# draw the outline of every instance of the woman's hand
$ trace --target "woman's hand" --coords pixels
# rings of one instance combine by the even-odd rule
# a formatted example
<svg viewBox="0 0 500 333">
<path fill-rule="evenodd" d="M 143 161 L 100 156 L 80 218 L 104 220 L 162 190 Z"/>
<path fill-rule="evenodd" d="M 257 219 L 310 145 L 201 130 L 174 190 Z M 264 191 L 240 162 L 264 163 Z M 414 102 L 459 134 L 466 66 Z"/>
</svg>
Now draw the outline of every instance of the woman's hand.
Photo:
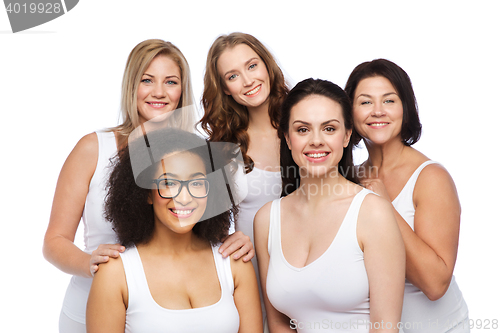
<svg viewBox="0 0 500 333">
<path fill-rule="evenodd" d="M 384 198 L 388 201 L 391 202 L 391 200 L 385 186 L 381 180 L 379 179 L 371 178 L 373 179 L 365 179 L 361 181 L 361 184 L 367 189 L 372 191 L 380 196 Z"/>
<path fill-rule="evenodd" d="M 243 257 L 243 261 L 246 262 L 252 259 L 255 255 L 255 251 L 252 243 L 249 236 L 247 236 L 240 231 L 237 231 L 226 238 L 223 243 L 220 247 L 219 251 L 223 256 L 225 258 L 231 255 L 235 260 Z"/>
<path fill-rule="evenodd" d="M 92 276 L 97 272 L 99 268 L 99 264 L 109 262 L 109 257 L 118 258 L 120 253 L 125 252 L 125 247 L 119 244 L 100 244 L 97 249 L 93 251 L 90 260 L 90 272 Z"/>
</svg>

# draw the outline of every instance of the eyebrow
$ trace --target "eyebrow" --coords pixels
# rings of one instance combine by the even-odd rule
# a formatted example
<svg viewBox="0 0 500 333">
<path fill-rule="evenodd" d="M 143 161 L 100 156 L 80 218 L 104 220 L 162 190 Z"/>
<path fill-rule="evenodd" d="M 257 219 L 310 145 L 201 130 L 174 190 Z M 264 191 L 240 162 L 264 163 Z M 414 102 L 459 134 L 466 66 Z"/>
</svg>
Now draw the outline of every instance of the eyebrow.
<svg viewBox="0 0 500 333">
<path fill-rule="evenodd" d="M 157 178 L 159 178 L 163 176 L 168 177 L 166 178 L 171 178 L 178 179 L 179 175 L 174 174 L 170 173 L 164 173 Z M 206 175 L 200 172 L 196 172 L 188 176 L 188 178 L 193 179 L 199 176 L 206 177 Z"/>
<path fill-rule="evenodd" d="M 257 57 L 253 57 L 251 58 L 244 63 L 244 66 L 248 66 L 247 65 L 254 60 L 258 60 L 261 59 Z M 234 71 L 236 70 L 234 69 L 228 71 L 222 76 L 226 77 L 225 76 Z"/>
<path fill-rule="evenodd" d="M 363 96 L 364 97 L 372 98 L 372 96 L 368 94 L 361 94 L 357 96 L 356 99 Z M 386 93 L 381 96 L 384 97 L 394 94 L 395 95 L 397 95 L 397 93 L 395 92 L 388 92 L 390 93 Z"/>
<path fill-rule="evenodd" d="M 336 119 L 331 119 L 326 121 L 320 124 L 322 125 L 326 125 L 330 123 L 331 122 L 336 122 L 340 123 L 340 121 Z M 305 125 L 310 125 L 312 124 L 301 120 L 297 120 L 293 122 L 293 124 L 297 123 L 301 123 Z"/>
<path fill-rule="evenodd" d="M 169 76 L 165 77 L 167 78 L 174 78 L 181 79 L 176 75 L 171 75 Z M 154 75 L 146 73 L 144 73 L 143 76 L 145 75 L 151 77 L 153 77 L 154 79 Z"/>
</svg>

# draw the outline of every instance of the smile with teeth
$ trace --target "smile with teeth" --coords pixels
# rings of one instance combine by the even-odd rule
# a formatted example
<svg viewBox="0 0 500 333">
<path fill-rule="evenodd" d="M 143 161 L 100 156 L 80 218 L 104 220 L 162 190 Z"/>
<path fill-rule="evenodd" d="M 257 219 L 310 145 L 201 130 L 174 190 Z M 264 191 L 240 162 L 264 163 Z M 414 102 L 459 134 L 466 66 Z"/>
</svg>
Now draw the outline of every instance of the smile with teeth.
<svg viewBox="0 0 500 333">
<path fill-rule="evenodd" d="M 148 102 L 146 103 L 152 106 L 152 107 L 159 108 L 163 107 L 168 103 L 160 102 Z"/>
<path fill-rule="evenodd" d="M 319 158 L 327 156 L 329 154 L 326 152 L 322 152 L 324 153 L 312 153 L 304 154 L 308 157 L 313 158 Z"/>
<path fill-rule="evenodd" d="M 193 209 L 186 210 L 176 209 L 171 209 L 172 212 L 177 215 L 188 215 L 192 213 L 193 211 Z"/>
<path fill-rule="evenodd" d="M 371 126 L 378 127 L 384 126 L 390 124 L 386 122 L 382 122 L 384 123 L 370 123 L 367 125 Z"/>
<path fill-rule="evenodd" d="M 246 96 L 252 95 L 256 93 L 260 90 L 261 86 L 262 85 L 259 85 L 252 90 L 244 94 L 246 95 L 248 95 Z"/>
</svg>

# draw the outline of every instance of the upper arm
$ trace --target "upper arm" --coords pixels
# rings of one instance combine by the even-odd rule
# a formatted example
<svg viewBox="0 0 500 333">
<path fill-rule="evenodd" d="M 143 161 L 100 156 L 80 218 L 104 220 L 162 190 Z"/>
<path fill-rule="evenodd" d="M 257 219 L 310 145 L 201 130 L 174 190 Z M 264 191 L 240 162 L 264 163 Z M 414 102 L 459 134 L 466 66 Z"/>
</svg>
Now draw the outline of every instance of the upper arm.
<svg viewBox="0 0 500 333">
<path fill-rule="evenodd" d="M 73 241 L 83 211 L 91 180 L 96 168 L 98 157 L 98 139 L 94 132 L 83 137 L 77 144 L 66 160 L 62 168 L 57 182 L 48 229 L 47 228 L 46 239 L 55 236 L 62 236 Z"/>
<path fill-rule="evenodd" d="M 448 172 L 441 166 L 437 164 L 432 164 L 423 169 L 415 185 L 414 196 L 415 213 L 414 220 L 414 230 L 417 236 L 423 240 L 445 263 L 449 275 L 448 279 L 451 280 L 458 250 L 459 231 L 461 210 L 457 192 L 454 182 Z"/>
<path fill-rule="evenodd" d="M 267 323 L 270 330 L 274 332 L 291 332 L 295 331 L 290 328 L 290 319 L 285 315 L 274 308 L 267 297 L 267 277 L 269 262 L 268 242 L 270 223 L 270 214 L 272 202 L 267 202 L 257 213 L 254 219 L 254 239 L 257 256 L 262 293 L 263 300 L 265 305 L 267 317 Z"/>
<path fill-rule="evenodd" d="M 90 291 L 87 304 L 86 320 L 87 332 L 92 333 L 102 332 L 109 333 L 118 332 L 123 333 L 125 329 L 126 309 L 126 305 L 128 302 L 128 291 L 126 283 L 126 279 L 121 257 L 116 259 L 111 258 L 109 262 L 100 265 L 99 271 L 95 274 Z"/>
<path fill-rule="evenodd" d="M 405 270 L 405 253 L 404 244 L 390 203 L 381 197 L 369 194 L 365 199 L 361 207 L 358 219 L 358 236 L 362 244 L 366 271 L 368 276 L 370 295 L 370 318 L 371 322 L 392 321 L 394 328 L 400 320 L 404 292 Z"/>
<path fill-rule="evenodd" d="M 231 268 L 233 274 L 234 284 L 234 301 L 240 317 L 240 325 L 239 332 L 262 332 L 262 313 L 256 275 L 251 262 L 244 262 L 241 260 L 230 260 Z"/>
</svg>

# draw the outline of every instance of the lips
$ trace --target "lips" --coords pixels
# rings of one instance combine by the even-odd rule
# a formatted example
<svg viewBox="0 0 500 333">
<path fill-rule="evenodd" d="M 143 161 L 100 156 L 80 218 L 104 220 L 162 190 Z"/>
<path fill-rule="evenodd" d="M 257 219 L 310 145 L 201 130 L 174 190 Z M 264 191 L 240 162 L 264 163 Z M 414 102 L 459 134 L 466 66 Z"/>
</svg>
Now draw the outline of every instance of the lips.
<svg viewBox="0 0 500 333">
<path fill-rule="evenodd" d="M 326 160 L 327 159 L 330 152 L 322 151 L 316 151 L 314 152 L 305 152 L 304 154 L 306 158 L 309 162 L 316 163 L 322 162 Z"/>
<path fill-rule="evenodd" d="M 193 213 L 195 209 L 188 208 L 178 209 L 173 208 L 169 208 L 169 210 L 175 217 L 180 218 L 186 218 L 190 217 Z"/>
<path fill-rule="evenodd" d="M 251 90 L 245 93 L 246 96 L 251 96 L 257 94 L 260 90 L 262 86 L 262 84 L 261 84 L 257 86 Z"/>
<path fill-rule="evenodd" d="M 385 126 L 389 124 L 388 122 L 375 122 L 371 123 L 368 123 L 368 126 L 376 128 L 380 128 Z"/>
<path fill-rule="evenodd" d="M 147 102 L 145 103 L 154 108 L 158 108 L 159 109 L 164 107 L 169 103 L 161 102 Z"/>
</svg>

